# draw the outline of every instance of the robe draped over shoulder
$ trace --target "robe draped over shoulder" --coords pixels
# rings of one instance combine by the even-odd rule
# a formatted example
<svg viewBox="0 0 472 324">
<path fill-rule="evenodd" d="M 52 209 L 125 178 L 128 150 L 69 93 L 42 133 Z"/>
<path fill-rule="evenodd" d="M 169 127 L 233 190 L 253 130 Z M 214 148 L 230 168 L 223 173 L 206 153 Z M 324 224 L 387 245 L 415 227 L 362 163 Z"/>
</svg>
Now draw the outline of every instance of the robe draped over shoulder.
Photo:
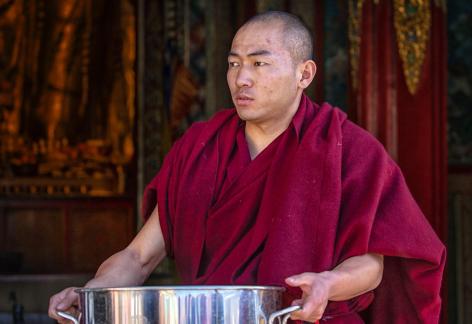
<svg viewBox="0 0 472 324">
<path fill-rule="evenodd" d="M 224 185 L 241 122 L 234 109 L 218 112 L 209 122 L 195 123 L 173 147 L 165 159 L 162 168 L 145 190 L 143 201 L 143 215 L 148 218 L 158 202 L 159 217 L 168 256 L 174 258 L 180 276 L 184 284 L 241 284 L 278 285 L 286 287 L 285 304 L 301 296 L 301 290 L 284 285 L 284 278 L 300 273 L 329 271 L 349 257 L 370 253 L 384 254 L 384 271 L 382 283 L 373 291 L 344 302 L 329 302 L 323 318 L 328 323 L 363 323 L 358 313 L 370 306 L 368 323 L 438 323 L 441 303 L 439 294 L 445 261 L 445 248 L 434 232 L 409 192 L 400 170 L 374 137 L 348 120 L 342 111 L 327 104 L 317 106 L 303 94 L 299 109 L 290 126 L 278 139 L 246 167 L 230 185 Z"/>
</svg>

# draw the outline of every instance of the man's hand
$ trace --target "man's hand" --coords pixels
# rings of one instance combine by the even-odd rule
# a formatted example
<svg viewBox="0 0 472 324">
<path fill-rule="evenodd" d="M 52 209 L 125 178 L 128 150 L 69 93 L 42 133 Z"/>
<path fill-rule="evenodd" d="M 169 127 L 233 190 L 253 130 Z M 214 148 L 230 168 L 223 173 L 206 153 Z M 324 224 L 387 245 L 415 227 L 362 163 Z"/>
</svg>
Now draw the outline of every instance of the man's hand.
<svg viewBox="0 0 472 324">
<path fill-rule="evenodd" d="M 60 323 L 69 323 L 70 321 L 63 318 L 57 314 L 57 310 L 63 311 L 69 313 L 74 316 L 78 315 L 77 314 L 78 298 L 78 294 L 74 291 L 78 287 L 71 287 L 65 289 L 58 293 L 54 295 L 50 298 L 49 305 L 48 313 L 50 317 L 56 320 Z"/>
<path fill-rule="evenodd" d="M 301 320 L 310 322 L 314 322 L 321 319 L 327 305 L 328 301 L 344 301 L 360 295 L 376 288 L 380 283 L 383 273 L 383 256 L 376 254 L 366 254 L 359 256 L 355 256 L 347 259 L 341 263 L 332 270 L 319 273 L 312 273 L 308 272 L 292 276 L 286 279 L 287 286 L 298 287 L 302 290 L 302 298 L 294 301 L 293 304 L 298 305 L 302 305 L 302 310 L 292 313 L 291 318 L 294 320 Z"/>
<path fill-rule="evenodd" d="M 292 305 L 301 305 L 303 306 L 302 310 L 292 313 L 291 318 L 293 320 L 301 320 L 311 322 L 315 322 L 321 319 L 328 302 L 330 295 L 330 280 L 328 271 L 323 273 L 304 273 L 287 278 L 286 282 L 289 286 L 298 287 L 302 290 L 302 298 L 297 300 L 293 301 Z"/>
</svg>

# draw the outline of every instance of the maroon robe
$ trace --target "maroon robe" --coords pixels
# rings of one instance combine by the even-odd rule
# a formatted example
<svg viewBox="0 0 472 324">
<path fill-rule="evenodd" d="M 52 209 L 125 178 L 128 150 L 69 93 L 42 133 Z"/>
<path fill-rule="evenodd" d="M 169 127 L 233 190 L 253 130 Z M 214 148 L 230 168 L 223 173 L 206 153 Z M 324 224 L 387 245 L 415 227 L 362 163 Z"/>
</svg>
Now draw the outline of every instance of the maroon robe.
<svg viewBox="0 0 472 324">
<path fill-rule="evenodd" d="M 248 153 L 240 120 L 234 109 L 219 112 L 208 122 L 194 124 L 169 152 L 159 173 L 146 189 L 143 204 L 144 216 L 148 217 L 158 201 L 159 217 L 168 256 L 174 257 L 179 274 L 184 284 L 238 284 L 283 285 L 285 277 L 306 272 L 320 272 L 332 269 L 347 258 L 368 253 L 378 253 L 385 256 L 383 281 L 376 290 L 344 302 L 330 302 L 322 319 L 330 323 L 363 323 L 358 313 L 371 304 L 371 323 L 438 323 L 441 302 L 439 295 L 446 250 L 412 198 L 398 167 L 375 138 L 346 119 L 344 112 L 325 104 L 319 107 L 303 96 L 298 110 L 287 130 L 283 133 L 252 161 L 248 160 Z M 301 296 L 300 288 L 287 287 L 286 303 Z"/>
</svg>

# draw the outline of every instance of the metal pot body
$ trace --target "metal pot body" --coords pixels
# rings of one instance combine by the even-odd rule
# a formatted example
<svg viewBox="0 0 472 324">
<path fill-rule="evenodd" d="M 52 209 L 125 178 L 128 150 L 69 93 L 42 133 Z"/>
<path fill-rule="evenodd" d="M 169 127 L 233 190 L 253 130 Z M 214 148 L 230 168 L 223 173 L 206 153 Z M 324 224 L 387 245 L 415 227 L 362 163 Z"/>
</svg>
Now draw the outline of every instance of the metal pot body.
<svg viewBox="0 0 472 324">
<path fill-rule="evenodd" d="M 143 324 L 148 323 L 171 324 L 256 324 L 269 323 L 269 316 L 281 308 L 283 288 L 266 286 L 173 286 L 169 287 L 147 287 L 125 288 L 95 289 L 78 289 L 79 296 L 80 324 L 93 324 L 112 323 L 119 324 L 130 323 Z"/>
</svg>

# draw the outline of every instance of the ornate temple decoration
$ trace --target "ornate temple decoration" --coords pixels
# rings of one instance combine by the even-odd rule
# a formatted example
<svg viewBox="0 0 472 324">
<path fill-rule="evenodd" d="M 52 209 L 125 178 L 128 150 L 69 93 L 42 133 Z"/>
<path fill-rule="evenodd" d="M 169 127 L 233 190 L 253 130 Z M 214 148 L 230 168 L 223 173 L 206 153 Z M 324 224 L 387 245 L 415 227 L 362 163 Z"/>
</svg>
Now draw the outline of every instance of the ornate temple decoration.
<svg viewBox="0 0 472 324">
<path fill-rule="evenodd" d="M 429 38 L 429 33 L 431 22 L 430 1 L 426 0 L 394 0 L 394 21 L 400 57 L 403 64 L 403 70 L 408 88 L 410 94 L 415 94 L 420 80 L 421 70 L 424 61 L 427 43 Z"/>
<path fill-rule="evenodd" d="M 364 0 L 349 0 L 349 14 L 348 31 L 348 35 L 350 46 L 349 52 L 350 56 L 351 76 L 351 80 L 353 89 L 356 90 L 358 89 L 358 76 L 360 55 L 361 35 L 362 8 L 363 6 Z"/>
<path fill-rule="evenodd" d="M 0 1 L 0 196 L 70 197 L 83 196 L 119 196 L 125 194 L 128 171 L 134 157 L 135 89 L 135 25 L 135 9 L 132 0 L 30 0 Z M 99 18 L 103 16 L 110 25 L 105 29 Z"/>
</svg>

